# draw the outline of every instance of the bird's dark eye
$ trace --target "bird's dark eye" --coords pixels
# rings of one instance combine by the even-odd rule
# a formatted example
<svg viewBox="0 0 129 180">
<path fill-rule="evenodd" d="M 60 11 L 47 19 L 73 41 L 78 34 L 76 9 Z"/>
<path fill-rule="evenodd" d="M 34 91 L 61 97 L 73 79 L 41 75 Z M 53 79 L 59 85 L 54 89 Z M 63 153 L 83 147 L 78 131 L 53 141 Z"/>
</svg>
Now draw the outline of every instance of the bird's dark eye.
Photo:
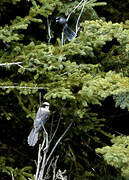
<svg viewBox="0 0 129 180">
<path fill-rule="evenodd" d="M 50 106 L 47 104 L 43 104 L 39 107 L 43 107 L 44 108 Z"/>
</svg>

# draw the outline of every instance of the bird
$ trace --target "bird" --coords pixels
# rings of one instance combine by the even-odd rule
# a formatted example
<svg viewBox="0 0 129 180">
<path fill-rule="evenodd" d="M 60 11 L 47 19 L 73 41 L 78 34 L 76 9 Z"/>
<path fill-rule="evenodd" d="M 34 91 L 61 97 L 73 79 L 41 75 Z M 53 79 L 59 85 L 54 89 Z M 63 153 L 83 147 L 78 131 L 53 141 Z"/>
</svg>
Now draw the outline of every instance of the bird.
<svg viewBox="0 0 129 180">
<path fill-rule="evenodd" d="M 40 131 L 46 122 L 49 118 L 50 116 L 50 112 L 49 108 L 50 104 L 47 102 L 45 102 L 41 104 L 37 112 L 33 125 L 33 127 L 28 137 L 28 142 L 29 146 L 35 146 L 36 142 L 37 144 L 38 139 L 38 135 Z"/>
<path fill-rule="evenodd" d="M 69 27 L 67 23 L 67 19 L 64 18 L 60 16 L 56 17 L 56 23 L 58 23 L 62 26 L 63 30 L 64 34 L 65 32 L 66 38 L 68 41 L 72 41 L 76 36 L 76 33 L 70 28 Z"/>
</svg>

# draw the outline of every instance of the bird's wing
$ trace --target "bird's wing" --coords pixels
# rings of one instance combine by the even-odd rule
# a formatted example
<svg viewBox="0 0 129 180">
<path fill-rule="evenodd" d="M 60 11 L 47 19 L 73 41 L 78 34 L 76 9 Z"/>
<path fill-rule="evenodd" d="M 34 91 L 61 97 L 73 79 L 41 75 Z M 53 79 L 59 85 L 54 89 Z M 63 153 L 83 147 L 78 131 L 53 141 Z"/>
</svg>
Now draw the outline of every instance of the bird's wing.
<svg viewBox="0 0 129 180">
<path fill-rule="evenodd" d="M 42 109 L 43 108 L 39 108 L 38 113 L 37 111 L 36 117 L 34 121 L 34 127 L 38 129 L 39 129 L 43 126 L 41 125 L 44 125 L 48 119 L 50 115 L 50 111 Z"/>
<path fill-rule="evenodd" d="M 76 37 L 76 33 L 70 28 L 69 28 L 67 24 L 64 26 L 64 32 L 68 41 L 72 41 L 74 37 L 75 38 Z"/>
</svg>

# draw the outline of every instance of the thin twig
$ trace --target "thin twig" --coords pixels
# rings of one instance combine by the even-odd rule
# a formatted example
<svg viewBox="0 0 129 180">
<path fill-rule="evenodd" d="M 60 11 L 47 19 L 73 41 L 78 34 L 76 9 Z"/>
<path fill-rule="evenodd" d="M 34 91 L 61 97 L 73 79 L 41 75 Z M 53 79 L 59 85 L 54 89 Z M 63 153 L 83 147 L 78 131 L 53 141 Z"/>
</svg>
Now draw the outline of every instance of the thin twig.
<svg viewBox="0 0 129 180">
<path fill-rule="evenodd" d="M 11 172 L 12 180 L 14 180 L 14 175 L 12 171 Z"/>
<path fill-rule="evenodd" d="M 85 4 L 86 4 L 88 0 L 85 0 L 82 6 L 82 8 L 76 23 L 76 35 L 78 33 L 79 27 L 78 28 L 79 21 L 84 10 Z"/>
<path fill-rule="evenodd" d="M 48 43 L 50 43 L 51 39 L 51 31 L 50 26 L 51 28 L 51 21 L 50 23 L 48 18 L 47 17 L 47 21 L 48 33 Z"/>
<path fill-rule="evenodd" d="M 54 116 L 53 114 L 52 118 L 50 130 L 50 140 L 52 136 L 53 126 L 53 122 Z"/>
<path fill-rule="evenodd" d="M 67 178 L 68 177 L 63 175 L 67 172 L 66 171 L 65 169 L 63 173 L 60 169 L 59 169 L 56 175 L 56 177 L 62 180 L 66 180 Z"/>
<path fill-rule="evenodd" d="M 48 143 L 49 145 L 48 140 L 48 134 L 43 124 L 44 136 L 45 140 L 46 138 L 46 146 L 44 150 L 44 152 L 47 148 L 48 150 Z"/>
<path fill-rule="evenodd" d="M 34 87 L 30 86 L 31 87 L 27 86 L 0 86 L 1 89 L 47 89 L 44 87 L 36 87 L 32 86 Z"/>
<path fill-rule="evenodd" d="M 61 43 L 62 48 L 64 44 L 64 29 L 62 32 Z"/>
<path fill-rule="evenodd" d="M 51 180 L 55 180 L 56 174 L 56 170 L 57 162 L 59 158 L 59 156 L 56 156 L 55 162 L 53 164 L 53 179 Z"/>
<path fill-rule="evenodd" d="M 62 174 L 61 170 L 59 170 L 59 177 L 62 179 L 60 180 L 65 180 Z"/>
<path fill-rule="evenodd" d="M 60 122 L 61 118 L 61 116 L 58 121 L 58 123 L 56 129 L 53 134 L 52 138 L 50 140 L 49 144 L 50 144 L 55 136 L 56 133 L 59 127 Z"/>
<path fill-rule="evenodd" d="M 46 173 L 44 179 L 44 180 L 47 179 L 51 179 L 47 176 L 49 176 L 50 168 L 51 167 L 54 160 L 54 156 L 49 163 L 48 167 L 47 168 Z"/>
<path fill-rule="evenodd" d="M 41 107 L 42 98 L 41 97 L 41 92 L 39 92 L 39 103 Z"/>
<path fill-rule="evenodd" d="M 109 125 L 103 125 L 106 127 L 110 130 L 119 135 L 126 136 L 126 135 L 115 130 L 111 127 L 107 126 Z"/>
<path fill-rule="evenodd" d="M 52 138 L 50 135 L 50 139 L 49 144 L 50 144 L 55 136 L 56 133 L 59 127 L 60 122 L 63 108 L 64 108 L 65 104 L 64 105 L 61 109 L 60 111 L 60 115 L 57 126 L 54 132 Z"/>
<path fill-rule="evenodd" d="M 99 156 L 97 157 L 102 158 L 102 156 L 97 153 L 87 144 L 85 144 L 90 150 L 91 151 L 97 155 L 95 156 Z"/>
<path fill-rule="evenodd" d="M 24 68 L 22 65 L 18 64 L 19 67 L 25 70 L 28 69 L 29 71 L 29 68 Z"/>
<path fill-rule="evenodd" d="M 68 21 L 72 13 L 74 13 L 76 9 L 80 6 L 82 5 L 80 4 L 82 4 L 84 0 L 82 0 L 77 6 L 72 9 L 67 18 L 67 22 Z"/>
<path fill-rule="evenodd" d="M 45 163 L 46 166 L 53 153 L 57 146 L 61 140 L 65 135 L 71 126 L 72 124 L 71 122 L 70 124 L 65 131 L 58 140 L 50 153 L 46 161 L 46 165 Z"/>
<path fill-rule="evenodd" d="M 15 62 L 11 63 L 4 63 L 0 64 L 0 66 L 7 66 L 16 65 L 23 64 L 23 62 Z"/>
</svg>

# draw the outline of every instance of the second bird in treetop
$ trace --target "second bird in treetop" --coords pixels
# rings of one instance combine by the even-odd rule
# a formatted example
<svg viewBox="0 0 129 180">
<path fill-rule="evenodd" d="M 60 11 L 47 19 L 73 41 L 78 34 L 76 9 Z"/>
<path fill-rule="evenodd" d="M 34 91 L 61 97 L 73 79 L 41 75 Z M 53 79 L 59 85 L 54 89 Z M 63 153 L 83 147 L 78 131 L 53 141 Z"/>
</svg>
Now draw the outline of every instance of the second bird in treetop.
<svg viewBox="0 0 129 180">
<path fill-rule="evenodd" d="M 56 23 L 57 23 L 62 26 L 63 30 L 64 34 L 65 32 L 66 38 L 68 41 L 72 41 L 76 36 L 76 34 L 72 29 L 68 27 L 67 20 L 64 18 L 60 16 L 58 17 L 56 17 Z"/>
</svg>

